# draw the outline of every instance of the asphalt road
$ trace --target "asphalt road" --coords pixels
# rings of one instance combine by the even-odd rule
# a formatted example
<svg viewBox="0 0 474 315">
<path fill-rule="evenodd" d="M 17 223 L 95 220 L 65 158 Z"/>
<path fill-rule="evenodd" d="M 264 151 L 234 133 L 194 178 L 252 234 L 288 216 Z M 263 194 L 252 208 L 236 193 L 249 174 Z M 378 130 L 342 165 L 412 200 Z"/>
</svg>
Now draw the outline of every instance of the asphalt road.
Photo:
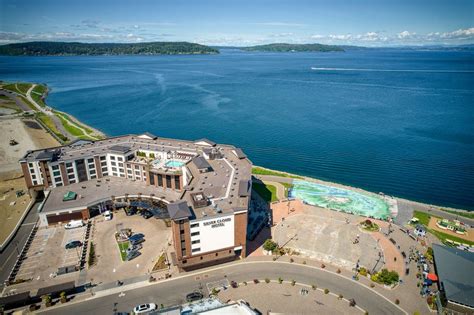
<svg viewBox="0 0 474 315">
<path fill-rule="evenodd" d="M 114 310 L 130 312 L 135 305 L 152 302 L 158 305 L 163 304 L 165 307 L 184 303 L 186 294 L 202 288 L 202 292 L 207 295 L 206 284 L 212 282 L 224 280 L 226 275 L 229 281 L 248 282 L 256 278 L 261 280 L 268 278 L 276 280 L 279 276 L 286 280 L 294 280 L 299 283 L 315 284 L 320 288 L 327 288 L 332 292 L 343 294 L 347 299 L 354 298 L 358 305 L 372 314 L 404 314 L 398 307 L 368 288 L 356 282 L 333 273 L 303 265 L 299 265 L 281 262 L 242 262 L 186 275 L 143 287 L 134 289 L 129 291 L 119 292 L 106 296 L 96 297 L 79 303 L 71 304 L 54 309 L 49 309 L 44 313 L 51 314 L 112 314 Z M 259 286 L 265 286 L 262 282 Z M 265 290 L 258 290 L 264 293 Z M 270 291 L 264 294 L 271 294 Z"/>
<path fill-rule="evenodd" d="M 0 292 L 3 288 L 4 282 L 8 277 L 13 267 L 16 262 L 16 258 L 26 242 L 28 237 L 34 226 L 38 218 L 38 208 L 41 202 L 36 202 L 32 207 L 21 225 L 13 238 L 0 254 Z"/>
</svg>

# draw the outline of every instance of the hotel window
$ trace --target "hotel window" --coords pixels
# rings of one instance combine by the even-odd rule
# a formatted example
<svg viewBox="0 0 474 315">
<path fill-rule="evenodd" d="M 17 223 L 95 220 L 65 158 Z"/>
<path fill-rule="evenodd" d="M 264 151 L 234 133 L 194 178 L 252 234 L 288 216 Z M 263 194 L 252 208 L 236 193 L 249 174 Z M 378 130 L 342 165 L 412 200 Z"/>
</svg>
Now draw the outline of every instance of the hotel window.
<svg viewBox="0 0 474 315">
<path fill-rule="evenodd" d="M 66 168 L 68 168 L 72 167 L 72 163 L 71 162 L 67 162 L 69 163 L 66 163 Z"/>
<path fill-rule="evenodd" d="M 112 166 L 116 166 L 117 165 L 116 162 L 112 161 L 111 164 Z"/>
<path fill-rule="evenodd" d="M 35 167 L 33 165 L 33 163 L 28 163 L 29 167 L 31 168 Z"/>
<path fill-rule="evenodd" d="M 73 174 L 69 174 L 68 177 L 68 179 L 74 179 L 75 177 L 75 175 Z"/>
<path fill-rule="evenodd" d="M 196 236 L 200 235 L 200 232 L 195 232 L 191 233 L 191 236 Z"/>
<path fill-rule="evenodd" d="M 104 172 L 103 171 L 102 176 L 108 176 L 108 172 Z"/>
<path fill-rule="evenodd" d="M 175 189 L 180 189 L 180 178 L 179 176 L 175 176 Z"/>
<path fill-rule="evenodd" d="M 121 173 L 118 175 L 121 177 L 125 177 L 125 174 Z"/>
<path fill-rule="evenodd" d="M 87 159 L 88 164 L 89 163 L 93 163 L 94 162 L 93 158 L 88 158 L 90 159 Z"/>
<path fill-rule="evenodd" d="M 53 176 L 60 176 L 60 171 L 59 170 L 55 170 L 54 172 L 53 170 Z"/>
<path fill-rule="evenodd" d="M 192 228 L 199 227 L 199 223 L 194 223 L 189 226 Z M 199 233 L 198 231 L 197 233 Z"/>
<path fill-rule="evenodd" d="M 117 168 L 116 167 L 112 167 L 112 171 L 115 172 L 117 172 Z"/>
<path fill-rule="evenodd" d="M 92 175 L 96 174 L 96 170 L 95 169 L 91 169 L 93 170 L 90 170 L 90 174 Z"/>
<path fill-rule="evenodd" d="M 38 185 L 38 182 L 35 180 L 32 181 L 33 185 Z"/>
<path fill-rule="evenodd" d="M 190 243 L 192 244 L 196 244 L 200 243 L 200 240 L 195 240 Z"/>
<path fill-rule="evenodd" d="M 202 249 L 198 248 L 196 248 L 192 249 L 193 254 L 195 252 L 201 251 L 200 250 Z"/>
<path fill-rule="evenodd" d="M 124 166 L 124 164 L 122 163 L 118 163 L 118 166 L 123 168 Z"/>
<path fill-rule="evenodd" d="M 59 166 L 58 165 L 54 165 L 51 167 L 53 171 L 56 170 L 60 169 L 59 168 Z"/>
<path fill-rule="evenodd" d="M 163 186 L 163 176 L 160 174 L 158 174 L 158 186 Z"/>
<path fill-rule="evenodd" d="M 166 182 L 167 188 L 171 188 L 171 177 L 170 175 L 166 175 Z"/>
<path fill-rule="evenodd" d="M 123 161 L 123 157 L 118 157 L 117 160 L 119 161 Z"/>
<path fill-rule="evenodd" d="M 132 174 L 132 170 L 128 169 L 127 172 L 128 174 Z"/>
<path fill-rule="evenodd" d="M 139 170 L 139 165 L 135 165 L 135 169 L 138 170 Z"/>
<path fill-rule="evenodd" d="M 112 176 L 116 176 L 117 178 L 118 174 L 114 172 L 113 171 Z"/>
<path fill-rule="evenodd" d="M 76 183 L 75 179 L 72 179 L 68 182 L 71 184 L 72 184 Z"/>
<path fill-rule="evenodd" d="M 36 179 L 36 175 L 34 174 L 32 174 L 31 177 L 32 179 Z"/>
<path fill-rule="evenodd" d="M 54 181 L 57 182 L 61 182 L 61 177 L 54 177 Z"/>
<path fill-rule="evenodd" d="M 129 180 L 130 179 L 133 179 L 133 176 L 132 175 L 128 175 Z"/>
<path fill-rule="evenodd" d="M 56 187 L 64 186 L 62 184 L 62 182 L 58 182 L 57 184 L 56 182 Z"/>
<path fill-rule="evenodd" d="M 110 156 L 111 161 L 112 160 L 115 160 L 116 159 L 115 156 Z"/>
<path fill-rule="evenodd" d="M 100 156 L 100 160 L 102 161 L 106 160 L 106 156 Z"/>
<path fill-rule="evenodd" d="M 104 160 L 102 163 L 101 161 L 101 166 L 106 166 L 107 164 L 106 160 L 105 162 Z"/>
</svg>

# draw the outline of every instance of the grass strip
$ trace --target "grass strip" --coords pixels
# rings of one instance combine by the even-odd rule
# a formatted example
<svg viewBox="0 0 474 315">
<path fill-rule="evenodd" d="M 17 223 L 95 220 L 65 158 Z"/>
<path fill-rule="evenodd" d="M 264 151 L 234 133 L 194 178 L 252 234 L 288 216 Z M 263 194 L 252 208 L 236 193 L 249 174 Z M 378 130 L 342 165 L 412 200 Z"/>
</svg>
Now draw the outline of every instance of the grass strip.
<svg viewBox="0 0 474 315">
<path fill-rule="evenodd" d="M 281 172 L 270 170 L 264 168 L 258 167 L 253 167 L 252 170 L 252 174 L 259 175 L 270 175 L 282 177 L 294 178 L 299 179 L 303 179 L 303 177 L 289 174 Z"/>
<path fill-rule="evenodd" d="M 127 250 L 129 246 L 129 242 L 128 241 L 126 242 L 117 242 L 122 261 L 126 261 L 127 255 Z"/>
</svg>

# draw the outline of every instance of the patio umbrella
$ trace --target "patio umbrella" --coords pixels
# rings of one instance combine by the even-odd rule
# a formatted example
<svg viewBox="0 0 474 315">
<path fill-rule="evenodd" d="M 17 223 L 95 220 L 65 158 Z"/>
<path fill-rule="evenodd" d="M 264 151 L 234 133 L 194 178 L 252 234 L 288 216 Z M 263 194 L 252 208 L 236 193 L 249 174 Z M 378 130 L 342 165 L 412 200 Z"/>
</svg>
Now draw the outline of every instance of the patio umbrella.
<svg viewBox="0 0 474 315">
<path fill-rule="evenodd" d="M 427 274 L 427 279 L 434 281 L 438 281 L 438 277 L 434 274 L 430 273 Z"/>
</svg>

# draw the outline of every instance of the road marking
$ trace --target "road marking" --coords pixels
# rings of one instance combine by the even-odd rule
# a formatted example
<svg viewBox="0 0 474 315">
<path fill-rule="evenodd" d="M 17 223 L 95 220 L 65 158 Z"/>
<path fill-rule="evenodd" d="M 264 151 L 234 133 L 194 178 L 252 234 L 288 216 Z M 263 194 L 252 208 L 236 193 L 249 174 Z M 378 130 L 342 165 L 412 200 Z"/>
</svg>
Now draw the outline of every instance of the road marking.
<svg viewBox="0 0 474 315">
<path fill-rule="evenodd" d="M 25 223 L 20 226 L 26 226 L 35 225 L 36 223 L 37 222 L 34 222 L 30 223 Z"/>
</svg>

